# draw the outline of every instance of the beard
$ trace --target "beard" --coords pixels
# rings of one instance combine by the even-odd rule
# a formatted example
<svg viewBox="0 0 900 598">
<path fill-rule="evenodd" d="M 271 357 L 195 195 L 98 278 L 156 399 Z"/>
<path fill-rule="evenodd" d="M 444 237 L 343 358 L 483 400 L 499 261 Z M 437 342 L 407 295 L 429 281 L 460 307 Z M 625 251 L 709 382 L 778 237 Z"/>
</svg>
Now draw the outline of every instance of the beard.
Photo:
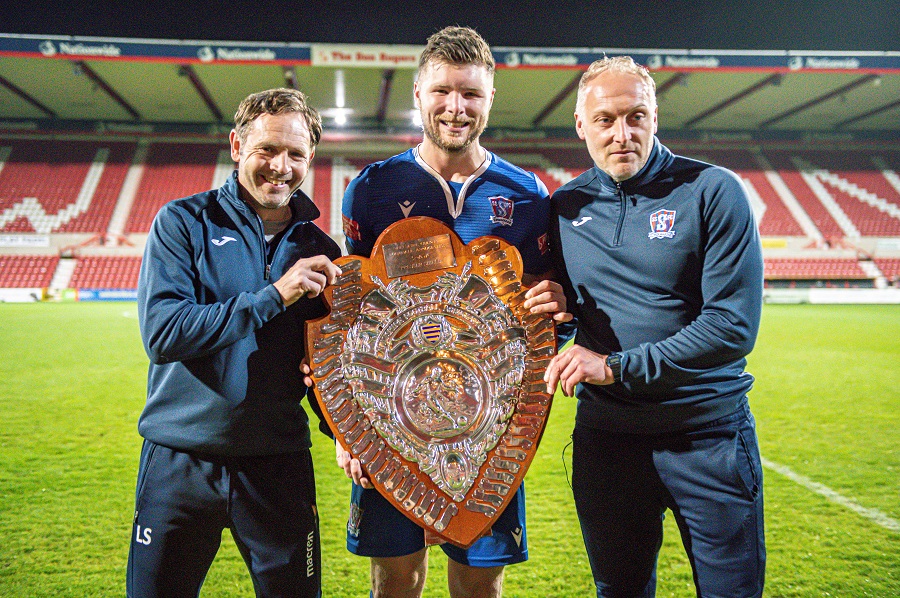
<svg viewBox="0 0 900 598">
<path fill-rule="evenodd" d="M 469 132 L 465 137 L 446 137 L 441 134 L 440 126 L 440 122 L 437 117 L 431 118 L 426 118 L 426 114 L 422 114 L 423 131 L 426 137 L 436 146 L 440 149 L 449 153 L 460 153 L 466 150 L 480 137 L 487 125 L 487 119 L 483 117 L 474 119 L 467 121 Z"/>
</svg>

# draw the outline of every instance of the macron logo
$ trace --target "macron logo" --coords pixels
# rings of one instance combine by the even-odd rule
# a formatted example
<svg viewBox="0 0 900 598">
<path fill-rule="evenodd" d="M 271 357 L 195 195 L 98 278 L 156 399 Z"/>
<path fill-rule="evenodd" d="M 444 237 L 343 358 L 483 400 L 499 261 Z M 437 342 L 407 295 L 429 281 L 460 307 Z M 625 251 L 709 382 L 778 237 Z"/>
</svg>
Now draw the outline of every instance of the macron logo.
<svg viewBox="0 0 900 598">
<path fill-rule="evenodd" d="M 582 225 L 591 220 L 593 218 L 589 216 L 585 216 L 580 219 L 580 220 L 576 221 L 572 221 L 572 225 L 575 227 L 578 227 Z"/>
<path fill-rule="evenodd" d="M 212 243 L 217 246 L 222 246 L 226 244 L 227 242 L 232 241 L 236 242 L 237 240 L 235 238 L 228 236 L 223 236 L 222 240 L 216 239 L 212 239 Z"/>
<path fill-rule="evenodd" d="M 519 527 L 511 531 L 511 533 L 517 545 L 517 546 L 521 547 L 522 536 L 523 534 L 523 528 Z"/>
</svg>

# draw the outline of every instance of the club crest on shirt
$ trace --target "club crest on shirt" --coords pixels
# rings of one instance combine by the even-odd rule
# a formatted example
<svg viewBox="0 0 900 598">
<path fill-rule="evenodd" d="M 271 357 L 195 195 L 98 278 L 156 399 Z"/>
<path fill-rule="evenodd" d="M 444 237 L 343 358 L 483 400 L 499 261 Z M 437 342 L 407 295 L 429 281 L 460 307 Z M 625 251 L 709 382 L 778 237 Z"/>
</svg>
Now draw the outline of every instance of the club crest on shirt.
<svg viewBox="0 0 900 598">
<path fill-rule="evenodd" d="M 489 220 L 493 223 L 507 226 L 511 226 L 513 222 L 513 216 L 514 204 L 512 200 L 501 196 L 489 197 L 493 214 Z"/>
<path fill-rule="evenodd" d="M 541 255 L 546 255 L 550 250 L 550 245 L 549 240 L 548 233 L 545 233 L 537 238 L 538 248 Z"/>
<path fill-rule="evenodd" d="M 669 238 L 673 238 L 675 235 L 674 227 L 676 212 L 675 210 L 666 210 L 662 209 L 655 212 L 650 215 L 650 231 L 648 235 L 650 239 Z"/>
<path fill-rule="evenodd" d="M 342 221 L 344 234 L 351 239 L 357 241 L 361 241 L 361 235 L 358 222 L 355 221 L 342 214 Z"/>
</svg>

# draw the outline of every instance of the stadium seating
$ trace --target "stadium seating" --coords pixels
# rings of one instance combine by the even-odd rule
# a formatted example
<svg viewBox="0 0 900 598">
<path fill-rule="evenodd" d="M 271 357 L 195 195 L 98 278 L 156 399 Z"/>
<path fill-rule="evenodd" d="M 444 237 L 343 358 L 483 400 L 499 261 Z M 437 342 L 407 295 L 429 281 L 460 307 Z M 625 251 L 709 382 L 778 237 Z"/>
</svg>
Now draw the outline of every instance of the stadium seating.
<svg viewBox="0 0 900 598">
<path fill-rule="evenodd" d="M 793 150 L 765 152 L 800 203 L 826 238 L 839 238 L 851 236 L 900 236 L 900 192 L 889 183 L 884 172 L 875 167 L 868 151 L 803 151 Z"/>
<path fill-rule="evenodd" d="M 858 261 L 854 259 L 838 258 L 766 258 L 765 263 L 765 278 L 772 279 L 864 279 L 870 278 L 860 266 Z"/>
<path fill-rule="evenodd" d="M 215 144 L 183 143 L 154 143 L 149 148 L 142 178 L 137 190 L 134 203 L 125 228 L 126 233 L 144 233 L 148 232 L 153 219 L 161 207 L 169 201 L 210 189 L 213 181 L 220 145 Z"/>
<path fill-rule="evenodd" d="M 320 212 L 320 217 L 314 222 L 323 230 L 336 237 L 342 235 L 342 228 L 340 216 L 343 193 L 350 181 L 358 175 L 364 167 L 373 161 L 373 159 L 348 159 L 341 157 L 316 157 L 313 162 L 313 189 L 312 198 Z"/>
<path fill-rule="evenodd" d="M 875 258 L 873 260 L 882 273 L 888 280 L 895 281 L 900 281 L 900 257 L 893 258 Z"/>
<path fill-rule="evenodd" d="M 0 288 L 44 288 L 49 286 L 59 261 L 59 257 L 55 255 L 0 255 Z"/>
<path fill-rule="evenodd" d="M 788 189 L 824 237 L 829 238 L 841 238 L 845 236 L 844 231 L 832 215 L 817 197 L 804 178 L 802 172 L 793 164 L 791 152 L 779 151 L 767 151 L 763 153 L 776 170 Z"/>
<path fill-rule="evenodd" d="M 70 288 L 87 289 L 136 289 L 141 262 L 141 258 L 136 256 L 87 256 L 78 258 L 76 266 L 69 284 Z"/>
<path fill-rule="evenodd" d="M 130 172 L 138 144 L 134 141 L 0 139 L 0 234 L 28 234 L 91 233 L 101 240 L 110 228 L 110 218 L 122 198 L 116 218 L 126 235 L 147 233 L 157 211 L 168 201 L 208 189 L 213 185 L 224 144 L 212 141 L 151 140 L 143 160 Z M 889 150 L 868 150 L 864 147 L 811 149 L 783 144 L 766 144 L 757 149 L 724 144 L 685 142 L 685 147 L 673 147 L 679 153 L 728 167 L 747 183 L 763 237 L 780 237 L 781 247 L 817 246 L 854 248 L 854 237 L 900 237 L 900 154 Z M 551 192 L 591 166 L 591 158 L 583 148 L 546 142 L 532 145 L 518 141 L 494 141 L 489 148 L 498 155 L 534 172 Z M 346 185 L 368 164 L 387 155 L 317 156 L 311 172 L 311 195 L 322 215 L 315 223 L 338 239 L 341 235 L 340 207 Z M 779 283 L 787 281 L 825 281 L 828 285 L 875 280 L 874 269 L 866 270 L 853 258 L 777 258 L 766 259 L 766 279 Z M 79 288 L 135 289 L 140 257 L 91 256 L 79 258 L 70 285 Z M 48 286 L 59 258 L 0 255 L 0 287 Z M 874 262 L 890 282 L 900 280 L 900 258 L 876 258 Z M 813 225 L 826 242 L 806 235 Z M 128 172 L 139 175 L 123 189 Z M 219 164 L 219 177 L 226 165 Z"/>
<path fill-rule="evenodd" d="M 102 233 L 106 230 L 134 153 L 135 143 L 109 142 L 27 140 L 5 141 L 0 139 L 0 147 L 10 148 L 0 175 L 0 233 Z"/>
<path fill-rule="evenodd" d="M 529 171 L 534 172 L 547 188 L 551 194 L 561 186 L 590 168 L 593 162 L 586 150 L 578 150 L 551 148 L 528 148 L 523 150 L 521 147 L 512 149 L 500 147 L 496 152 L 499 156 Z"/>
<path fill-rule="evenodd" d="M 764 270 L 765 286 L 769 288 L 798 288 L 811 287 L 834 288 L 872 288 L 875 284 L 874 277 L 866 273 L 855 258 L 768 258 L 764 260 L 765 266 Z"/>
</svg>

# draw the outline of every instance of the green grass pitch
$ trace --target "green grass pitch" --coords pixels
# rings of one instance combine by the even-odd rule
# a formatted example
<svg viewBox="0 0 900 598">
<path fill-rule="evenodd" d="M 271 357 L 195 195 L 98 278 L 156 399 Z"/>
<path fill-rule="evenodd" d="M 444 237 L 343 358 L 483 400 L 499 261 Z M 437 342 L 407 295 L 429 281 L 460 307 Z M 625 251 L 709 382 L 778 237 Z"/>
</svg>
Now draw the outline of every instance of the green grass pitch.
<svg viewBox="0 0 900 598">
<path fill-rule="evenodd" d="M 765 306 L 761 335 L 748 369 L 758 378 L 751 396 L 764 459 L 768 559 L 766 596 L 900 597 L 900 409 L 900 306 Z M 0 597 L 123 596 L 136 470 L 141 441 L 135 427 L 145 396 L 147 360 L 140 343 L 134 303 L 0 305 Z M 557 395 L 544 439 L 527 478 L 530 561 L 507 569 L 505 597 L 569 597 L 594 595 L 566 475 L 571 450 L 565 451 L 574 416 L 573 400 Z M 317 436 L 314 449 L 323 537 L 324 595 L 367 597 L 368 562 L 348 554 L 343 546 L 349 484 L 334 464 L 333 445 L 323 436 Z M 252 596 L 252 585 L 228 533 L 203 589 L 203 596 Z M 670 516 L 659 564 L 659 596 L 694 596 L 690 570 Z M 446 597 L 446 558 L 433 547 L 426 597 Z"/>
</svg>

